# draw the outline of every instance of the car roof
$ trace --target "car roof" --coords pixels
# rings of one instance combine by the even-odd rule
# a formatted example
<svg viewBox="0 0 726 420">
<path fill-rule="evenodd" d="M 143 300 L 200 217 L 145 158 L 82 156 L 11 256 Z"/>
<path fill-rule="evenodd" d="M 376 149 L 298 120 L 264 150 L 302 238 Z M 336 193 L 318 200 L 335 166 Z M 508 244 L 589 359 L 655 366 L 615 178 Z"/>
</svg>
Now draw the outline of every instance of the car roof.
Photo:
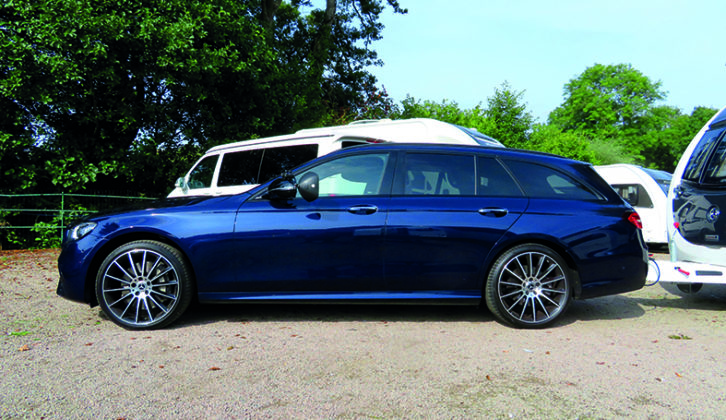
<svg viewBox="0 0 726 420">
<path fill-rule="evenodd" d="M 382 143 L 375 144 L 355 146 L 334 152 L 330 156 L 348 152 L 352 150 L 385 150 L 442 152 L 440 153 L 453 152 L 460 153 L 464 152 L 475 153 L 485 153 L 503 157 L 537 159 L 556 161 L 561 163 L 590 165 L 589 163 L 575 160 L 554 154 L 544 152 L 521 149 L 493 147 L 487 146 L 475 145 L 442 144 L 420 143 Z"/>
</svg>

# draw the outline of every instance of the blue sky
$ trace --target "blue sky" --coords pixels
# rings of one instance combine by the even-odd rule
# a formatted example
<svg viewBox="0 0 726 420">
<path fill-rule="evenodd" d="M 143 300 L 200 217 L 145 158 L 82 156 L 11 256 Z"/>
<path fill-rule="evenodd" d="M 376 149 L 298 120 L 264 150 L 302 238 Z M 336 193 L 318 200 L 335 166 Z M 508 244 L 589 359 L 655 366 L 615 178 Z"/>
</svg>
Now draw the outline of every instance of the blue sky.
<svg viewBox="0 0 726 420">
<path fill-rule="evenodd" d="M 542 123 L 551 111 L 563 102 L 563 86 L 594 63 L 609 64 L 628 63 L 654 81 L 660 81 L 667 94 L 664 104 L 674 106 L 689 114 L 695 106 L 707 106 L 720 109 L 726 104 L 726 44 L 725 40 L 726 4 L 725 0 L 628 0 L 589 1 L 585 0 L 438 0 L 399 0 L 410 12 L 406 15 L 394 15 L 389 11 L 381 17 L 384 24 L 383 39 L 372 45 L 385 65 L 370 69 L 397 104 L 408 95 L 420 100 L 455 101 L 463 108 L 471 108 L 486 101 L 505 80 L 515 91 L 522 91 L 527 110 Z"/>
</svg>

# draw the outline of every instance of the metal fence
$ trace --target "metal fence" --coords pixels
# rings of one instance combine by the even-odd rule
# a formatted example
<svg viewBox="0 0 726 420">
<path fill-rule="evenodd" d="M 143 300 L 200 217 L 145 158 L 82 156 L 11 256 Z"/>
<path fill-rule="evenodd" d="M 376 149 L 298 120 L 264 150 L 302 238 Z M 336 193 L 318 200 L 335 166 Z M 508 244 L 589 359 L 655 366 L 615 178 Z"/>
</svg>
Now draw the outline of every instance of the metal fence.
<svg viewBox="0 0 726 420">
<path fill-rule="evenodd" d="M 83 194 L 52 193 L 48 194 L 0 194 L 0 249 L 15 249 L 59 246 L 67 228 L 75 219 L 98 212 L 131 205 L 140 201 L 157 200 L 153 198 L 113 194 Z"/>
</svg>

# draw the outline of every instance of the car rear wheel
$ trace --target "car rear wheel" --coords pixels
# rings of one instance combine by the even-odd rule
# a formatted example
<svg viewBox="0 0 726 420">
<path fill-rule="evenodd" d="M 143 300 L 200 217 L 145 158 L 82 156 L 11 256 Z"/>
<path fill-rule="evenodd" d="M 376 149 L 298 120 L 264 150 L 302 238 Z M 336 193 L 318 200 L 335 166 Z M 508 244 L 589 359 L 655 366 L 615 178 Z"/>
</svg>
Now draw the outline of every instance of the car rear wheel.
<svg viewBox="0 0 726 420">
<path fill-rule="evenodd" d="M 128 329 L 150 329 L 163 327 L 173 322 L 186 310 L 192 298 L 192 288 L 191 271 L 180 251 L 168 245 L 154 241 L 136 241 L 121 246 L 110 253 L 101 265 L 96 278 L 96 295 L 101 308 L 113 322 Z"/>
<path fill-rule="evenodd" d="M 563 259 L 553 249 L 537 244 L 525 244 L 509 249 L 496 260 L 488 276 L 485 288 L 485 300 L 490 311 L 501 322 L 521 328 L 542 328 L 554 322 L 566 309 L 569 303 L 571 294 L 572 275 Z"/>
</svg>

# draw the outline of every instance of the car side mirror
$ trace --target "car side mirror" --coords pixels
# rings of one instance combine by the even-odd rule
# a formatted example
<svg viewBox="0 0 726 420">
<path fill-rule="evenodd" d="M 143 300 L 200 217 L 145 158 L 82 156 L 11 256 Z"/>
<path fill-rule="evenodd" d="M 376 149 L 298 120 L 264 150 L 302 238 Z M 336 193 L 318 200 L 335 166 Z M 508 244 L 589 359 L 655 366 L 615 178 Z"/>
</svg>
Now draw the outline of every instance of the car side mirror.
<svg viewBox="0 0 726 420">
<path fill-rule="evenodd" d="M 267 192 L 266 197 L 272 200 L 285 200 L 294 198 L 296 193 L 296 187 L 293 181 L 283 178 L 279 178 L 271 182 L 268 188 Z"/>
<path fill-rule="evenodd" d="M 175 183 L 175 187 L 180 188 L 185 194 L 187 193 L 189 189 L 189 185 L 186 181 L 185 177 L 181 177 L 177 179 Z"/>
<path fill-rule="evenodd" d="M 306 172 L 300 179 L 297 184 L 297 188 L 302 198 L 309 202 L 313 201 L 318 198 L 319 194 L 319 178 L 317 174 L 313 172 Z"/>
</svg>

